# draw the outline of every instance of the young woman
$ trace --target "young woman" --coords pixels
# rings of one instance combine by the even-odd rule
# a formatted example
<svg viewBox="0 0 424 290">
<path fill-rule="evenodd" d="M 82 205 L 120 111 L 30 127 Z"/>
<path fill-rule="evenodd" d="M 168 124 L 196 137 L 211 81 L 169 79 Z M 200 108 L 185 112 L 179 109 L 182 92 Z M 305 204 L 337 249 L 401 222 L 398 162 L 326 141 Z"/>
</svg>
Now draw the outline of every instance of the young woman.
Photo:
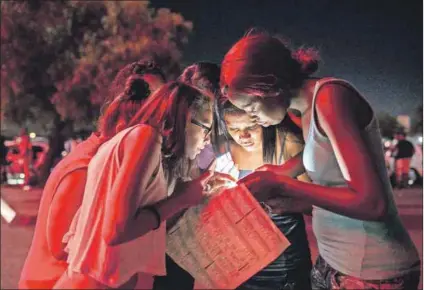
<svg viewBox="0 0 424 290">
<path fill-rule="evenodd" d="M 166 276 L 156 276 L 154 280 L 153 290 L 170 290 L 175 288 L 175 285 L 178 285 L 178 289 L 183 290 L 192 290 L 194 286 L 194 278 L 177 264 L 167 255 L 166 258 Z M 202 63 L 197 63 L 186 68 L 181 75 L 178 80 L 194 87 L 212 99 L 214 99 L 214 94 L 210 88 L 208 83 L 201 83 L 196 80 L 200 80 L 198 70 L 203 72 L 213 70 L 215 69 L 215 78 L 216 76 L 215 84 L 218 85 L 219 81 L 219 68 L 216 72 L 217 65 L 213 64 L 201 62 Z M 199 154 L 196 158 L 191 169 L 190 175 L 194 176 L 199 175 L 201 170 L 209 167 L 210 163 L 215 159 L 211 144 L 206 144 L 204 149 Z M 176 215 L 175 222 L 178 218 Z M 171 220 L 168 224 L 172 224 Z"/>
<path fill-rule="evenodd" d="M 278 126 L 271 126 L 265 129 L 259 125 L 244 111 L 237 108 L 228 101 L 220 105 L 219 111 L 220 127 L 227 138 L 226 153 L 217 158 L 216 171 L 230 174 L 237 179 L 243 178 L 259 167 L 265 164 L 282 164 L 303 150 L 303 143 L 295 133 L 300 131 L 288 117 Z M 310 210 L 311 206 L 299 201 L 290 203 L 289 208 L 277 198 L 261 202 L 275 224 L 288 239 L 291 244 L 278 258 L 239 287 L 239 289 L 310 289 L 311 257 L 302 212 Z M 300 180 L 305 181 L 309 180 L 307 176 L 300 176 Z"/>
<path fill-rule="evenodd" d="M 303 148 L 301 130 L 287 117 L 281 125 L 264 128 L 254 122 L 246 112 L 237 108 L 225 99 L 219 97 L 219 83 L 220 67 L 214 63 L 200 62 L 192 65 L 184 70 L 181 79 L 216 98 L 214 132 L 212 142 L 219 157 L 216 160 L 216 171 L 230 174 L 236 179 L 246 176 L 256 168 L 266 163 L 271 164 L 280 164 L 285 162 L 293 156 L 297 155 Z M 277 259 L 242 285 L 239 289 L 310 289 L 309 277 L 311 268 L 311 258 L 302 214 L 302 210 L 310 210 L 311 206 L 298 202 L 292 205 L 290 209 L 282 208 L 279 198 L 267 201 L 264 205 L 267 209 L 272 211 L 271 218 L 290 241 L 292 245 Z M 209 154 L 202 152 L 200 157 L 205 157 L 209 160 Z M 298 178 L 305 181 L 309 180 L 305 175 Z M 224 137 L 224 142 L 219 138 L 219 134 Z"/>
<path fill-rule="evenodd" d="M 78 145 L 76 149 L 69 154 L 55 166 L 45 185 L 37 219 L 34 235 L 29 252 L 22 270 L 19 285 L 19 289 L 51 289 L 67 268 L 67 254 L 64 250 L 66 245 L 61 240 L 67 231 L 82 201 L 87 175 L 88 164 L 102 143 L 106 140 L 106 136 L 111 129 L 115 129 L 119 123 L 121 127 L 128 127 L 129 121 L 141 107 L 158 82 L 151 83 L 147 81 L 150 90 L 145 90 L 145 94 L 136 99 L 112 102 L 127 89 L 125 85 L 131 83 L 134 77 L 140 77 L 144 80 L 161 79 L 163 84 L 165 80 L 157 67 L 150 62 L 138 61 L 127 65 L 119 71 L 111 85 L 110 91 L 117 94 L 105 102 L 104 111 L 100 118 L 98 132 L 93 133 L 89 138 Z"/>
<path fill-rule="evenodd" d="M 212 175 L 210 171 L 193 181 L 178 181 L 185 176 L 187 160 L 194 159 L 207 142 L 212 119 L 211 101 L 198 91 L 186 85 L 174 81 L 163 86 L 149 98 L 130 123 L 131 127 L 122 130 L 119 123 L 110 133 L 110 139 L 103 143 L 89 164 L 87 182 L 81 207 L 66 236 L 69 267 L 54 288 L 131 288 L 139 272 L 145 275 L 138 275 L 140 280 L 138 286 L 151 288 L 152 275 L 165 275 L 165 220 L 183 209 L 200 202 L 205 195 L 204 188 Z M 118 101 L 134 100 L 145 94 L 146 87 L 135 78 Z M 171 179 L 174 186 L 167 186 Z"/>
<path fill-rule="evenodd" d="M 221 74 L 221 83 L 224 93 L 235 106 L 246 111 L 259 125 L 268 126 L 280 123 L 290 108 L 301 112 L 304 139 L 306 143 L 303 153 L 283 166 L 267 165 L 246 177 L 243 181 L 258 199 L 268 199 L 267 188 L 280 188 L 279 193 L 283 196 L 299 197 L 314 205 L 313 218 L 313 227 L 320 255 L 312 272 L 313 289 L 355 288 L 362 289 L 390 287 L 398 289 L 416 289 L 419 281 L 420 263 L 417 251 L 399 218 L 385 167 L 380 134 L 375 114 L 366 99 L 347 81 L 331 78 L 318 79 L 309 77 L 319 67 L 313 51 L 303 50 L 293 52 L 278 38 L 262 33 L 246 35 L 230 49 L 223 60 Z M 285 176 L 299 173 L 305 169 L 314 183 L 305 183 Z"/>
</svg>

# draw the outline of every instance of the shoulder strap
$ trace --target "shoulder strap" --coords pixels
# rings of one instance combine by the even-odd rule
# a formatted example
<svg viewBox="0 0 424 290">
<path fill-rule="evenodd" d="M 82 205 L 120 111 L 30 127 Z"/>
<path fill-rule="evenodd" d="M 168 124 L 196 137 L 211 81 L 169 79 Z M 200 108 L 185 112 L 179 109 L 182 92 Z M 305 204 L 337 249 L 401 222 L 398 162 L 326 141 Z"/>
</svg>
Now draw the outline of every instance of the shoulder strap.
<svg viewBox="0 0 424 290">
<path fill-rule="evenodd" d="M 287 150 L 287 133 L 283 132 L 282 133 L 279 129 L 280 141 L 280 145 L 281 147 L 279 156 L 277 161 L 278 161 L 277 165 L 279 165 L 283 164 L 283 160 L 284 162 L 291 158 Z"/>
</svg>

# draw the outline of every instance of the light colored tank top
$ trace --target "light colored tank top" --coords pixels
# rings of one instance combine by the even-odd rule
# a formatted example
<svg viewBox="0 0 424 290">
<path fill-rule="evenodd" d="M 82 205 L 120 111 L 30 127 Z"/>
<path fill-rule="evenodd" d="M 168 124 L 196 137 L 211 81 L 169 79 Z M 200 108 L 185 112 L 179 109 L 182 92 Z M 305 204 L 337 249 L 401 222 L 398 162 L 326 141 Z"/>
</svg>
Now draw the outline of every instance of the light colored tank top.
<svg viewBox="0 0 424 290">
<path fill-rule="evenodd" d="M 343 273 L 366 280 L 388 279 L 402 275 L 412 270 L 412 266 L 417 264 L 419 257 L 416 249 L 408 234 L 400 221 L 394 201 L 392 189 L 388 177 L 377 119 L 374 114 L 372 120 L 363 131 L 362 135 L 367 146 L 371 151 L 373 162 L 382 181 L 389 204 L 388 214 L 383 221 L 364 221 L 343 216 L 315 206 L 313 212 L 313 230 L 317 240 L 319 253 L 330 266 Z M 347 186 L 333 150 L 328 138 L 319 132 L 315 119 L 315 101 L 318 91 L 323 85 L 328 83 L 337 84 L 347 87 L 357 92 L 353 86 L 344 80 L 327 78 L 317 81 L 313 98 L 310 127 L 303 154 L 303 163 L 308 174 L 314 183 L 326 186 Z"/>
</svg>

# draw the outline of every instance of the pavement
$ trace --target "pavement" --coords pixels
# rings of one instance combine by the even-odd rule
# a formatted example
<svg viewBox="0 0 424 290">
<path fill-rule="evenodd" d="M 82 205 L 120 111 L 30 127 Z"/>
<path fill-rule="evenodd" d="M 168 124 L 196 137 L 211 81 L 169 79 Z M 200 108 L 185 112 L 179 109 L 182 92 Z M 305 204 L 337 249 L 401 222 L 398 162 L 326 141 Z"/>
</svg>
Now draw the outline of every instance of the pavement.
<svg viewBox="0 0 424 290">
<path fill-rule="evenodd" d="M 27 191 L 22 190 L 20 187 L 2 186 L 1 189 L 1 215 L 4 221 L 12 225 L 30 225 L 35 224 L 43 188 L 32 188 L 31 190 Z"/>
<path fill-rule="evenodd" d="M 32 240 L 42 189 L 38 188 L 33 188 L 29 191 L 24 191 L 19 187 L 1 186 L 1 213 L 2 217 L 1 228 L 1 289 L 16 289 L 20 273 L 22 267 Z M 423 188 L 412 188 L 412 189 L 395 190 L 395 199 L 400 216 L 411 237 L 419 251 L 422 260 L 423 254 Z M 312 232 L 311 217 L 306 217 L 306 226 L 313 262 L 317 255 L 316 241 Z"/>
</svg>

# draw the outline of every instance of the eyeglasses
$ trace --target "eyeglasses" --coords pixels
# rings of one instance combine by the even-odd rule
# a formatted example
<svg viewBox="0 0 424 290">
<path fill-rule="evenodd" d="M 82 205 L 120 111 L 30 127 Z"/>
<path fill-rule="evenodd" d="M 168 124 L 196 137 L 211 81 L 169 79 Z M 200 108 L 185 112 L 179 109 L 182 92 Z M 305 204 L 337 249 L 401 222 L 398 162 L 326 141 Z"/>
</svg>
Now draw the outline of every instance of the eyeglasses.
<svg viewBox="0 0 424 290">
<path fill-rule="evenodd" d="M 191 121 L 191 123 L 198 126 L 202 128 L 204 132 L 205 138 L 211 133 L 212 127 L 208 127 L 201 123 L 195 119 L 192 118 Z"/>
</svg>

